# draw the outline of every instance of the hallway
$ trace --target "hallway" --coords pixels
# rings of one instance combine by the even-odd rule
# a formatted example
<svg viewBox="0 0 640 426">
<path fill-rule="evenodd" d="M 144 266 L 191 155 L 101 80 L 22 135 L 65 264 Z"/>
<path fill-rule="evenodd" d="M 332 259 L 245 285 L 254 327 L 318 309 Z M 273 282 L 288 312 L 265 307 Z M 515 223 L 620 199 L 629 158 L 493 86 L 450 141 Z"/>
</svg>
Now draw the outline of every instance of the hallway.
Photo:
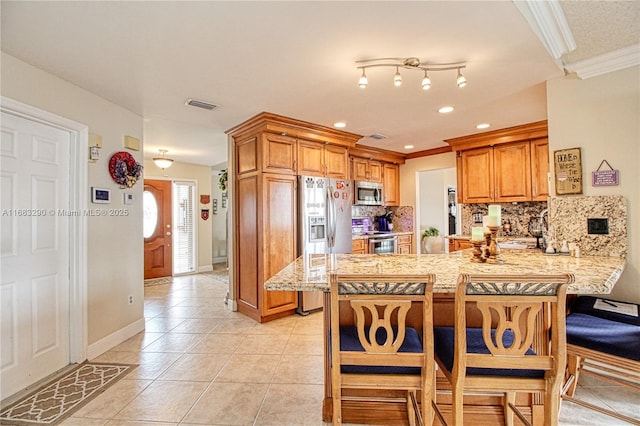
<svg viewBox="0 0 640 426">
<path fill-rule="evenodd" d="M 323 389 L 322 316 L 318 313 L 304 317 L 294 316 L 263 324 L 259 324 L 241 314 L 228 311 L 223 302 L 227 289 L 225 279 L 213 273 L 174 277 L 172 282 L 145 287 L 145 306 L 146 330 L 91 361 L 140 364 L 140 366 L 61 424 L 68 426 L 110 426 L 133 425 L 140 426 L 201 425 L 322 425 L 321 408 Z M 613 419 L 563 402 L 561 425 L 611 425 L 622 424 Z M 615 396 L 614 404 L 628 415 L 638 415 L 631 393 L 585 379 L 593 386 L 579 391 L 595 397 Z"/>
</svg>

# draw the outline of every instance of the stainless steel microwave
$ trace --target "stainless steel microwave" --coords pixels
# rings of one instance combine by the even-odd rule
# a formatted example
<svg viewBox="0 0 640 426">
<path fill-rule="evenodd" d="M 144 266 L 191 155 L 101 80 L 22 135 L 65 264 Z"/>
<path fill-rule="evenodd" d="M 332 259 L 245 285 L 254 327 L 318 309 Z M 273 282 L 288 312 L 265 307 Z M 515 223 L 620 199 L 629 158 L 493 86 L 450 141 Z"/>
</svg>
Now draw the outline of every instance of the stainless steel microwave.
<svg viewBox="0 0 640 426">
<path fill-rule="evenodd" d="M 383 185 L 380 183 L 361 181 L 355 181 L 354 186 L 354 204 L 359 205 L 371 205 L 382 206 L 384 202 L 383 195 Z"/>
</svg>

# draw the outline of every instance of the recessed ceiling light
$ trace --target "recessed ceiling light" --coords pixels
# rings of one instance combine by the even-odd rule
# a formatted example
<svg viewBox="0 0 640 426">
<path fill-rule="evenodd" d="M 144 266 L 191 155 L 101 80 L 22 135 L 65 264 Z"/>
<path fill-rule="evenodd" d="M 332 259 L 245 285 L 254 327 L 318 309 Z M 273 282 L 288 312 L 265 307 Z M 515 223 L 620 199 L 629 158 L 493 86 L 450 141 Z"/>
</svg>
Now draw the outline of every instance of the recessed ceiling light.
<svg viewBox="0 0 640 426">
<path fill-rule="evenodd" d="M 414 145 L 405 145 L 404 148 L 406 149 L 410 149 L 414 148 Z"/>
<path fill-rule="evenodd" d="M 486 129 L 490 127 L 490 124 L 488 123 L 481 123 L 476 126 L 477 129 Z"/>
<path fill-rule="evenodd" d="M 453 111 L 455 109 L 451 106 L 446 106 L 441 108 L 437 111 L 440 113 L 448 113 Z"/>
<path fill-rule="evenodd" d="M 344 122 L 335 122 L 333 125 L 334 127 L 339 128 L 344 128 L 346 127 L 346 123 Z"/>
</svg>

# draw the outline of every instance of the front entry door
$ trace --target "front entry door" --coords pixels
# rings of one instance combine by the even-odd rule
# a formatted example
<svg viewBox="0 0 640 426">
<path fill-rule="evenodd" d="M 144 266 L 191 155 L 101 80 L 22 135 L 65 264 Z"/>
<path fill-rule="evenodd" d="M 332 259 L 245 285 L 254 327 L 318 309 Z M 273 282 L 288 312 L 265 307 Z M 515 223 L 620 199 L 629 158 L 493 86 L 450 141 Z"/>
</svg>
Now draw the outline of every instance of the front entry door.
<svg viewBox="0 0 640 426">
<path fill-rule="evenodd" d="M 167 180 L 144 180 L 144 187 L 143 203 L 144 215 L 144 278 L 148 279 L 168 276 L 172 276 L 172 223 L 171 214 L 172 196 L 171 192 L 172 182 Z"/>
<path fill-rule="evenodd" d="M 0 293 L 1 335 L 0 377 L 2 398 L 11 395 L 69 364 L 70 358 L 70 280 L 69 276 L 70 214 L 69 184 L 71 135 L 68 131 L 3 112 L 1 116 L 1 141 L 0 162 L 2 215 L 1 220 L 1 272 Z"/>
</svg>

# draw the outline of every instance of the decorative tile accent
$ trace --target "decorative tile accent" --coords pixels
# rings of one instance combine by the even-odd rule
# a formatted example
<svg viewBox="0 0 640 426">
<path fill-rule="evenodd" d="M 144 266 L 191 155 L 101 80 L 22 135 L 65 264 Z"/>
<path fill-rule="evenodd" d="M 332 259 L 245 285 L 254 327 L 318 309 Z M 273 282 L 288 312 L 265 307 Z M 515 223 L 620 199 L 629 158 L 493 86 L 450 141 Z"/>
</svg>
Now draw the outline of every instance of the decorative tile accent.
<svg viewBox="0 0 640 426">
<path fill-rule="evenodd" d="M 549 222 L 552 226 L 551 233 L 557 248 L 561 246 L 563 240 L 577 244 L 582 255 L 626 257 L 628 252 L 627 229 L 627 202 L 623 196 L 580 196 L 576 197 L 550 197 L 549 202 Z M 587 218 L 608 218 L 609 230 L 609 235 L 588 235 Z"/>
<path fill-rule="evenodd" d="M 368 282 L 338 282 L 339 294 L 348 295 L 362 294 L 379 295 L 385 294 L 388 295 L 424 295 L 426 286 L 425 283 L 420 283 L 406 282 L 401 283 Z"/>
</svg>

